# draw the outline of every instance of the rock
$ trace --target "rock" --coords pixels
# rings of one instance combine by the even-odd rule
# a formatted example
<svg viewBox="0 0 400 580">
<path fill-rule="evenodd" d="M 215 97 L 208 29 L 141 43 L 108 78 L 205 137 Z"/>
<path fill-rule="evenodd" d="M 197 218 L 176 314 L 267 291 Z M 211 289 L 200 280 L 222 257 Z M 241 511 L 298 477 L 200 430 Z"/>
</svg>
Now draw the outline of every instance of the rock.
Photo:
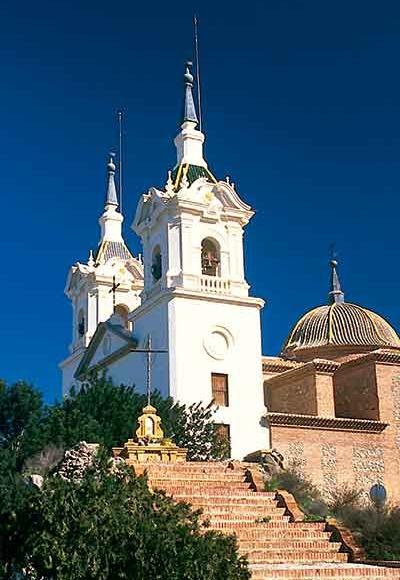
<svg viewBox="0 0 400 580">
<path fill-rule="evenodd" d="M 42 476 L 38 474 L 31 474 L 29 477 L 29 479 L 32 484 L 40 489 L 42 488 L 44 480 L 43 476 Z"/>
</svg>

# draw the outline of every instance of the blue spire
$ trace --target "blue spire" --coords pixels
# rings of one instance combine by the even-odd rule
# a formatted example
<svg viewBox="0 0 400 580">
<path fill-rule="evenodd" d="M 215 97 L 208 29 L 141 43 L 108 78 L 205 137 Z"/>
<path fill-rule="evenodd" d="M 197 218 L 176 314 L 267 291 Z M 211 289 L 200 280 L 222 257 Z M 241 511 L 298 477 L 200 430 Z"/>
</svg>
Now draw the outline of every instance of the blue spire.
<svg viewBox="0 0 400 580">
<path fill-rule="evenodd" d="M 193 87 L 194 78 L 191 73 L 190 68 L 193 64 L 188 60 L 185 65 L 185 75 L 184 73 L 185 89 L 184 107 L 183 116 L 183 122 L 189 121 L 197 124 L 198 120 L 195 105 L 192 91 Z"/>
<path fill-rule="evenodd" d="M 331 259 L 331 266 L 332 269 L 331 274 L 331 290 L 329 293 L 329 304 L 340 303 L 344 303 L 344 294 L 341 288 L 339 277 L 337 273 L 336 268 L 338 263 L 335 259 Z"/>
<path fill-rule="evenodd" d="M 107 165 L 108 182 L 107 187 L 106 198 L 105 205 L 111 205 L 118 206 L 118 202 L 117 193 L 116 189 L 114 176 L 115 176 L 116 167 L 114 161 L 115 154 L 111 153 L 109 161 Z"/>
</svg>

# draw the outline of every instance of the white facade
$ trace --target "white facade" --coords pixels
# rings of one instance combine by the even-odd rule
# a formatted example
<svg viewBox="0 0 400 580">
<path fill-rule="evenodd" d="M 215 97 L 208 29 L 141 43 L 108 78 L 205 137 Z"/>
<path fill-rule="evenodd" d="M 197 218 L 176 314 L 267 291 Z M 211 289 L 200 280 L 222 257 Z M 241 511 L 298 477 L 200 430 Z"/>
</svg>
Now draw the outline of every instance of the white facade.
<svg viewBox="0 0 400 580">
<path fill-rule="evenodd" d="M 164 350 L 152 356 L 152 387 L 182 403 L 189 404 L 200 402 L 207 405 L 213 401 L 213 375 L 222 376 L 227 386 L 227 400 L 218 406 L 215 418 L 218 423 L 229 426 L 232 456 L 239 459 L 254 451 L 269 448 L 268 429 L 260 424 L 264 412 L 261 349 L 260 311 L 265 303 L 260 299 L 249 297 L 249 287 L 245 279 L 243 249 L 243 229 L 253 215 L 251 208 L 242 201 L 229 181 L 217 181 L 208 169 L 203 153 L 204 135 L 196 129 L 197 122 L 191 90 L 192 77 L 187 70 L 185 77 L 186 85 L 185 115 L 181 131 L 175 140 L 177 151 L 177 164 L 164 189 L 151 188 L 139 201 L 132 227 L 142 240 L 144 280 L 140 278 L 140 265 L 135 261 L 136 272 L 132 272 L 133 262 L 107 263 L 103 283 L 97 275 L 99 266 L 74 266 L 67 290 L 75 308 L 74 337 L 71 356 L 63 364 L 66 391 L 76 369 L 105 368 L 116 384 L 135 384 L 138 390 L 144 391 L 146 382 L 145 354 L 134 350 L 146 347 L 150 335 L 153 349 Z M 115 316 L 106 322 L 112 311 L 109 292 L 115 271 L 122 267 L 117 299 L 130 307 L 129 325 L 123 330 Z M 89 328 L 83 337 L 76 337 L 76 311 L 86 307 Z M 115 209 L 106 206 L 107 211 L 115 229 Z M 107 228 L 102 227 L 102 240 Z M 113 229 L 112 240 L 118 233 Z"/>
</svg>

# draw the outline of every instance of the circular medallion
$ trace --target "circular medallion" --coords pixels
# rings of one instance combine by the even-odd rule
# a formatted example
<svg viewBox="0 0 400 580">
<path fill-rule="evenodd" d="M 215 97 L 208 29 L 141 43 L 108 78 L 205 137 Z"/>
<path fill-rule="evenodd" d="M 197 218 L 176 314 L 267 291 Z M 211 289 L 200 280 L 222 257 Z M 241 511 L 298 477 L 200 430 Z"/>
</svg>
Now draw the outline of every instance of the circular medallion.
<svg viewBox="0 0 400 580">
<path fill-rule="evenodd" d="M 212 357 L 217 360 L 221 360 L 225 358 L 228 354 L 231 345 L 232 339 L 230 333 L 225 329 L 221 327 L 215 327 L 209 331 L 204 340 L 204 347 L 207 353 Z"/>
</svg>

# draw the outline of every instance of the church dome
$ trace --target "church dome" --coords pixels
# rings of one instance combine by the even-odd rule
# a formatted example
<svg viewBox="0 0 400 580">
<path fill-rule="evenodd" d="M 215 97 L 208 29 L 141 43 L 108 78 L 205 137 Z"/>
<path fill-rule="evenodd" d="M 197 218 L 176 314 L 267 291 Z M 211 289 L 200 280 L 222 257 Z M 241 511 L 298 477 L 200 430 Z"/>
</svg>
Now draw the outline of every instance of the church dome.
<svg viewBox="0 0 400 580">
<path fill-rule="evenodd" d="M 336 270 L 336 261 L 332 261 L 332 289 L 330 293 L 330 303 L 316 308 L 308 312 L 296 323 L 283 347 L 283 355 L 303 360 L 309 360 L 313 358 L 337 358 L 351 354 L 363 353 L 380 348 L 400 348 L 400 340 L 396 332 L 387 321 L 377 314 L 363 307 L 344 301 L 344 295 L 341 289 Z"/>
</svg>

